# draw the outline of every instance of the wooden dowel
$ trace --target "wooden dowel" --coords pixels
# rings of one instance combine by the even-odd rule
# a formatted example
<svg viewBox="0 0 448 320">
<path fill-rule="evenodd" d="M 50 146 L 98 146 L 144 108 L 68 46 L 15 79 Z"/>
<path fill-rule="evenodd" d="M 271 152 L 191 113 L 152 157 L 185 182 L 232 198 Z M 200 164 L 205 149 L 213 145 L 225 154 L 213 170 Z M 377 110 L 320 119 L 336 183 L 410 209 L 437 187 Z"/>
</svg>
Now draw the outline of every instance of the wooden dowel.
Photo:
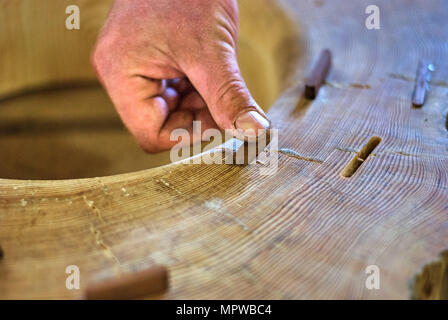
<svg viewBox="0 0 448 320">
<path fill-rule="evenodd" d="M 85 292 L 84 298 L 90 300 L 115 300 L 134 299 L 154 294 L 162 293 L 168 289 L 168 272 L 165 266 L 153 266 L 151 268 L 135 273 L 125 275 L 90 285 Z"/>
<path fill-rule="evenodd" d="M 412 102 L 414 107 L 422 107 L 425 102 L 427 97 L 427 93 L 429 89 L 429 83 L 431 79 L 431 72 L 434 71 L 434 66 L 432 63 L 425 61 L 420 61 L 418 66 L 417 73 L 413 95 Z"/>
<path fill-rule="evenodd" d="M 327 75 L 331 66 L 331 53 L 328 49 L 324 49 L 320 54 L 318 59 L 313 66 L 305 81 L 305 97 L 308 99 L 314 99 L 317 95 L 320 88 L 325 81 Z"/>
<path fill-rule="evenodd" d="M 446 116 L 445 126 L 448 131 L 448 112 Z"/>
</svg>

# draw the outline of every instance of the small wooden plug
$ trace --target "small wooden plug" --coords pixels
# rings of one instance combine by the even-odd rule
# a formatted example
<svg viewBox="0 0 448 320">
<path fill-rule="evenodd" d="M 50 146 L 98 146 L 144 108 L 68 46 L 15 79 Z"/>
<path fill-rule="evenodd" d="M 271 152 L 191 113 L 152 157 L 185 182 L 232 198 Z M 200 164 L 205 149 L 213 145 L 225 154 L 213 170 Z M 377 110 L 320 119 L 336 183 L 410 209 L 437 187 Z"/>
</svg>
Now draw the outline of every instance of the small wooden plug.
<svg viewBox="0 0 448 320">
<path fill-rule="evenodd" d="M 305 80 L 305 98 L 310 99 L 315 99 L 318 93 L 320 88 L 325 81 L 327 75 L 330 69 L 332 60 L 331 53 L 328 49 L 324 49 L 320 54 L 318 59 L 313 66 L 308 76 Z"/>
<path fill-rule="evenodd" d="M 434 69 L 434 65 L 427 61 L 421 60 L 418 66 L 414 89 L 413 96 L 412 100 L 413 106 L 418 108 L 423 106 L 426 100 L 429 89 L 429 83 L 431 79 L 431 74 Z"/>
<path fill-rule="evenodd" d="M 84 294 L 84 298 L 88 300 L 117 300 L 134 299 L 154 294 L 162 293 L 168 289 L 168 272 L 165 266 L 152 266 L 154 267 L 138 272 L 125 275 L 90 285 L 88 287 Z"/>
</svg>

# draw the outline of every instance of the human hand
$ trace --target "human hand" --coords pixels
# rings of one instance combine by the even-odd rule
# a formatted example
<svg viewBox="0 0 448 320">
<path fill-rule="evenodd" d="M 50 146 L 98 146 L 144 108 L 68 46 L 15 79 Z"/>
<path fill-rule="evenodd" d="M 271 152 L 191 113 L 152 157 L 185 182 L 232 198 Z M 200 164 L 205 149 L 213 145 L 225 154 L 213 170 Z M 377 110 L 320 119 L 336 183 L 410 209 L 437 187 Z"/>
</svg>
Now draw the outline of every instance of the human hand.
<svg viewBox="0 0 448 320">
<path fill-rule="evenodd" d="M 144 150 L 148 152 L 156 152 L 169 149 L 179 141 L 170 141 L 170 135 L 173 130 L 180 128 L 190 131 L 190 138 L 187 143 L 198 142 L 193 140 L 193 121 L 201 121 L 202 132 L 210 128 L 233 129 L 234 135 L 241 139 L 250 136 L 261 134 L 262 129 L 270 129 L 270 123 L 265 114 L 252 97 L 242 77 L 237 63 L 236 52 L 239 17 L 236 0 L 215 0 L 211 1 L 197 0 L 116 0 L 98 39 L 92 58 L 93 65 L 124 123 Z"/>
</svg>

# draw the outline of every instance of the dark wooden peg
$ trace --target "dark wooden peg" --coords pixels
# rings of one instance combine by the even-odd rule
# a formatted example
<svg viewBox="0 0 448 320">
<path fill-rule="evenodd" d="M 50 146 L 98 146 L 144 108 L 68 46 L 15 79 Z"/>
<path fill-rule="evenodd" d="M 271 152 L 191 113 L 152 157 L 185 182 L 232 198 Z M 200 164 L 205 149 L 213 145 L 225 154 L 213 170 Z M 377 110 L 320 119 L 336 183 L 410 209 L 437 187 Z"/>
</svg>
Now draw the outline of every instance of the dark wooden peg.
<svg viewBox="0 0 448 320">
<path fill-rule="evenodd" d="M 331 59 L 332 61 L 331 52 L 327 49 L 322 50 L 317 61 L 314 64 L 312 68 L 305 81 L 305 97 L 308 99 L 315 99 L 321 86 L 322 86 L 330 69 L 331 65 Z"/>
</svg>

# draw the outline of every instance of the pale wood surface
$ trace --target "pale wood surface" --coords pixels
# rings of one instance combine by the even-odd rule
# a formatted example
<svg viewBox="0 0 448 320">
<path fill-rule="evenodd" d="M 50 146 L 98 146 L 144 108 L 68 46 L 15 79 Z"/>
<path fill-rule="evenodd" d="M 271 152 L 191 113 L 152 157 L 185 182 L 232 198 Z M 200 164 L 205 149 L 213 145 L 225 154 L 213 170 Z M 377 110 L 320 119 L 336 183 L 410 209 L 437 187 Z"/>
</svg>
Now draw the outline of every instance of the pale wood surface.
<svg viewBox="0 0 448 320">
<path fill-rule="evenodd" d="M 82 292 L 65 289 L 65 266 L 75 264 L 81 268 L 81 285 L 84 289 L 88 282 L 157 264 L 168 265 L 172 288 L 160 298 L 288 298 L 409 298 L 411 291 L 407 284 L 423 265 L 437 259 L 440 252 L 448 247 L 448 134 L 445 127 L 448 69 L 447 3 L 442 1 L 376 1 L 381 10 L 381 30 L 375 31 L 364 28 L 366 1 L 304 1 L 284 0 L 284 4 L 297 22 L 303 46 L 301 54 L 289 58 L 294 78 L 290 86 L 269 110 L 269 115 L 280 132 L 279 147 L 292 149 L 303 157 L 318 161 L 306 161 L 280 153 L 278 173 L 271 176 L 260 176 L 259 166 L 193 165 L 176 164 L 127 174 L 80 180 L 40 181 L 0 180 L 0 240 L 6 256 L 0 263 L 0 298 L 78 298 Z M 333 51 L 333 67 L 316 100 L 310 103 L 300 99 L 307 64 L 325 46 Z M 422 109 L 411 108 L 413 80 L 419 58 L 431 59 L 436 66 L 428 99 Z M 381 136 L 382 142 L 351 178 L 342 178 L 340 172 L 372 136 Z M 381 290 L 365 289 L 365 267 L 376 264 L 381 269 Z M 286 44 L 277 48 L 279 59 L 285 59 Z M 421 297 L 438 297 L 432 292 Z"/>
</svg>

